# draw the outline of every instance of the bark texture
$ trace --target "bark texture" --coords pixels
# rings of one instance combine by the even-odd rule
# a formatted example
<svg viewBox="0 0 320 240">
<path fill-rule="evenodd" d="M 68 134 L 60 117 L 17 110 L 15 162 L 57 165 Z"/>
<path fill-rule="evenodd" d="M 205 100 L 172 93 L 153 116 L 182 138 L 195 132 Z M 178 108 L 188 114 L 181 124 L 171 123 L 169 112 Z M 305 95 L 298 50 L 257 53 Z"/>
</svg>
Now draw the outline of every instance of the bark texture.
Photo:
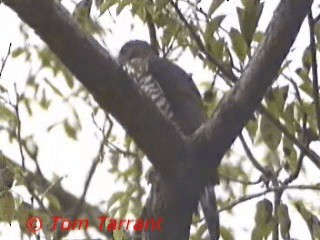
<svg viewBox="0 0 320 240">
<path fill-rule="evenodd" d="M 118 66 L 105 50 L 90 36 L 83 33 L 64 8 L 55 1 L 51 0 L 2 0 L 5 4 L 15 11 L 22 20 L 30 26 L 89 91 L 104 110 L 112 114 L 135 140 L 161 175 L 161 191 L 166 201 L 166 206 L 158 215 L 164 218 L 164 227 L 162 231 L 153 233 L 152 239 L 171 239 L 188 240 L 192 213 L 199 200 L 200 192 L 204 187 L 211 175 L 218 166 L 222 158 L 242 129 L 254 111 L 259 105 L 265 93 L 278 73 L 281 65 L 288 52 L 313 1 L 309 0 L 281 0 L 279 5 L 269 25 L 264 39 L 236 85 L 229 94 L 224 97 L 214 115 L 189 138 L 180 135 L 173 125 L 166 121 L 151 101 L 139 94 L 138 90 L 130 79 L 120 70 Z"/>
</svg>

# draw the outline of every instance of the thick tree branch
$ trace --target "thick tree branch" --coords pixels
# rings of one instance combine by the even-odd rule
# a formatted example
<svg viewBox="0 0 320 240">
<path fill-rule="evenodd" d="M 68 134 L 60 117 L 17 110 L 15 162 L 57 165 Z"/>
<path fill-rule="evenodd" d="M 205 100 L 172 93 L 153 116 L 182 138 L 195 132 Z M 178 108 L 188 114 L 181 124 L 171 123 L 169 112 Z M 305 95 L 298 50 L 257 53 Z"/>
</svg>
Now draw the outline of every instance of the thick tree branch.
<svg viewBox="0 0 320 240">
<path fill-rule="evenodd" d="M 208 161 L 211 166 L 216 167 L 225 153 L 230 147 L 233 142 L 254 112 L 258 107 L 265 93 L 277 75 L 281 65 L 292 45 L 303 21 L 311 6 L 313 1 L 311 0 L 302 1 L 298 0 L 282 0 L 279 5 L 267 29 L 265 38 L 258 48 L 255 54 L 247 66 L 239 81 L 229 93 L 222 99 L 218 108 L 209 122 L 200 128 L 193 136 L 198 148 L 199 154 L 209 156 Z"/>
<path fill-rule="evenodd" d="M 151 100 L 139 94 L 138 88 L 134 84 L 119 67 L 103 48 L 90 36 L 83 33 L 67 11 L 55 1 L 23 0 L 5 0 L 3 2 L 15 11 L 23 21 L 33 28 L 40 37 L 60 59 L 75 75 L 83 85 L 87 87 L 101 107 L 106 110 L 114 116 L 134 139 L 142 149 L 148 156 L 153 165 L 163 173 L 173 175 L 179 168 L 178 159 L 182 162 L 185 157 L 178 155 L 184 152 L 184 144 L 182 139 L 173 125 L 166 121 Z"/>
<path fill-rule="evenodd" d="M 3 2 L 15 11 L 23 21 L 33 28 L 40 37 L 58 57 L 89 91 L 104 110 L 113 115 L 126 130 L 135 140 L 138 145 L 146 154 L 153 165 L 160 173 L 162 177 L 162 194 L 165 198 L 165 207 L 159 212 L 158 217 L 165 219 L 163 226 L 164 231 L 154 232 L 154 239 L 188 239 L 192 215 L 198 201 L 200 192 L 198 185 L 194 183 L 195 175 L 186 170 L 186 162 L 190 155 L 183 137 L 178 131 L 160 112 L 150 99 L 140 93 L 137 86 L 128 77 L 102 47 L 91 37 L 82 32 L 66 10 L 54 0 L 41 1 L 37 0 L 7 0 Z M 73 205 L 64 207 L 72 209 Z"/>
<path fill-rule="evenodd" d="M 210 121 L 199 129 L 191 140 L 190 148 L 186 148 L 185 142 L 174 126 L 164 119 L 154 104 L 147 98 L 139 94 L 137 87 L 128 78 L 102 47 L 91 37 L 84 34 L 72 20 L 69 13 L 55 1 L 29 0 L 3 0 L 3 2 L 14 10 L 24 22 L 30 25 L 60 59 L 90 91 L 101 107 L 113 115 L 134 139 L 147 155 L 155 167 L 164 175 L 169 177 L 162 177 L 165 197 L 169 206 L 163 213 L 165 230 L 152 239 L 188 239 L 193 207 L 197 204 L 199 197 L 196 193 L 206 185 L 206 179 L 219 164 L 222 158 L 262 100 L 263 96 L 275 77 L 297 34 L 303 20 L 312 4 L 312 0 L 282 0 L 268 28 L 265 39 L 250 62 L 240 79 L 230 93 L 223 98 L 219 107 Z M 190 159 L 194 160 L 191 165 L 185 166 Z"/>
</svg>

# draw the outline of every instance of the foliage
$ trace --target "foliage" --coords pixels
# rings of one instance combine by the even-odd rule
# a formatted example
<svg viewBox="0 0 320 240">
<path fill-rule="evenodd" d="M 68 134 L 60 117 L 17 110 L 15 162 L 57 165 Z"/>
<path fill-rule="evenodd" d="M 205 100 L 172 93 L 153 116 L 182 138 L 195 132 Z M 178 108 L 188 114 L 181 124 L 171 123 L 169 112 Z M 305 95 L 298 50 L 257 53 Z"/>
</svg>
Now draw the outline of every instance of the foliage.
<svg viewBox="0 0 320 240">
<path fill-rule="evenodd" d="M 292 216 L 298 212 L 307 224 L 312 239 L 319 239 L 319 218 L 312 212 L 320 213 L 319 205 L 314 204 L 306 205 L 304 195 L 291 197 L 289 191 L 293 188 L 313 189 L 319 198 L 319 182 L 314 179 L 310 180 L 306 176 L 311 169 L 305 166 L 307 161 L 301 148 L 296 142 L 307 148 L 319 149 L 320 117 L 319 104 L 315 104 L 319 93 L 313 69 L 317 67 L 313 54 L 320 51 L 320 21 L 309 24 L 314 31 L 315 44 L 296 46 L 304 53 L 299 57 L 294 50 L 287 59 L 265 98 L 261 107 L 247 124 L 241 135 L 225 157 L 219 169 L 220 181 L 218 200 L 221 214 L 235 214 L 234 206 L 254 198 L 265 197 L 257 200 L 255 216 L 246 216 L 254 221 L 254 225 L 250 231 L 252 240 L 266 239 L 279 228 L 282 239 L 290 239 Z M 36 114 L 50 112 L 51 106 L 58 103 L 66 109 L 61 119 L 48 123 L 46 130 L 48 135 L 60 127 L 69 139 L 76 142 L 84 129 L 84 124 L 93 126 L 101 147 L 95 157 L 101 161 L 108 161 L 108 172 L 124 185 L 123 191 L 115 191 L 106 202 L 107 211 L 112 217 L 123 218 L 130 215 L 138 218 L 141 214 L 146 193 L 145 175 L 148 170 L 143 153 L 137 147 L 131 138 L 119 130 L 118 124 L 106 113 L 105 117 L 86 89 L 81 86 L 70 72 L 48 48 L 30 39 L 30 30 L 21 24 L 20 30 L 26 44 L 12 49 L 11 58 L 23 59 L 30 64 L 30 72 L 21 91 L 11 91 L 13 82 L 0 83 L 0 128 L 1 134 L 8 137 L 8 143 L 19 146 L 22 159 L 27 162 L 31 160 L 35 163 L 38 173 L 41 174 L 40 163 L 45 163 L 45 159 L 39 159 L 39 144 L 35 133 L 25 134 L 20 130 L 28 127 L 21 113 L 31 118 Z M 183 52 L 190 52 L 195 61 L 201 61 L 202 67 L 208 74 L 202 83 L 204 94 L 204 106 L 210 116 L 223 96 L 236 82 L 227 76 L 228 70 L 238 78 L 265 35 L 264 30 L 259 28 L 259 21 L 265 10 L 265 4 L 261 1 L 242 0 L 238 7 L 224 1 L 214 1 L 130 0 L 97 0 L 90 2 L 91 14 L 76 15 L 77 20 L 87 34 L 92 34 L 102 41 L 106 34 L 100 18 L 108 16 L 116 21 L 118 16 L 129 12 L 144 23 L 146 33 L 155 31 L 156 35 L 150 34 L 152 44 L 159 47 L 161 55 L 173 59 Z M 23 232 L 28 233 L 24 227 L 25 211 L 15 210 L 14 200 L 11 188 L 1 189 L 0 202 L 9 207 L 0 211 L 0 221 L 10 222 L 17 218 Z M 35 184 L 32 195 L 36 193 L 49 203 L 45 207 L 60 211 L 61 203 L 54 195 L 46 194 L 47 190 Z M 206 239 L 206 227 L 203 219 L 195 219 L 192 239 Z M 235 227 L 222 221 L 221 235 L 224 240 L 236 239 Z M 23 185 L 29 189 L 30 185 L 25 179 L 26 168 L 14 168 L 16 185 Z M 236 24 L 230 24 L 230 17 L 221 10 L 227 3 L 229 8 L 234 8 Z M 81 112 L 82 107 L 92 111 L 92 122 L 88 123 L 88 117 Z M 19 206 L 15 209 L 24 208 L 24 201 L 17 201 Z M 269 201 L 271 193 L 275 195 L 275 202 Z M 77 106 L 81 101 L 81 109 Z M 264 154 L 259 154 L 262 148 Z"/>
</svg>

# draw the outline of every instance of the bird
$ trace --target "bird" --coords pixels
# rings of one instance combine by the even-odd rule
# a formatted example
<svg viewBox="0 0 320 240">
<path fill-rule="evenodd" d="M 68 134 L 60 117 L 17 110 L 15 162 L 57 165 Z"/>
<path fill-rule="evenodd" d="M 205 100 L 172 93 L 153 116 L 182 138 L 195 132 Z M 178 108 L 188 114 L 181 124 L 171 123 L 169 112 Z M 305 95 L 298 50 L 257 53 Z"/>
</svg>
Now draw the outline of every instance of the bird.
<svg viewBox="0 0 320 240">
<path fill-rule="evenodd" d="M 164 58 L 159 57 L 156 52 L 148 42 L 140 40 L 131 40 L 123 45 L 120 50 L 118 58 L 118 62 L 138 86 L 142 93 L 151 99 L 156 105 L 163 116 L 175 126 L 186 136 L 190 135 L 202 125 L 206 121 L 207 117 L 202 105 L 202 100 L 201 95 L 190 75 L 177 65 Z M 208 184 L 205 188 L 200 198 L 200 204 L 203 211 L 209 232 L 210 239 L 215 240 L 219 239 L 219 217 L 216 202 L 216 198 L 214 190 L 214 185 Z M 156 189 L 156 185 L 151 187 L 151 194 Z M 154 196 L 148 199 L 154 203 Z"/>
</svg>

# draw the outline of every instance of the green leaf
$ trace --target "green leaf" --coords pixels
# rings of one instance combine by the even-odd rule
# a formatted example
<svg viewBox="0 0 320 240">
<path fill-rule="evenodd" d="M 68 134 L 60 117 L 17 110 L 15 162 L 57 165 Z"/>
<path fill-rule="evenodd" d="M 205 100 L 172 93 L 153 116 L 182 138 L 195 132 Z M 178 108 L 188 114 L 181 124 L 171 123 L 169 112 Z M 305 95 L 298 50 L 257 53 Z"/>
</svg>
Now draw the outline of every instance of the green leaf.
<svg viewBox="0 0 320 240">
<path fill-rule="evenodd" d="M 165 6 L 171 1 L 169 0 L 155 0 L 155 5 L 160 9 L 165 8 L 163 7 L 167 7 Z"/>
<path fill-rule="evenodd" d="M 9 166 L 5 165 L 4 164 L 3 168 L 0 168 L 0 192 L 10 189 L 12 187 L 14 179 L 14 172 Z"/>
<path fill-rule="evenodd" d="M 259 225 L 259 227 L 257 226 L 256 225 L 252 231 L 251 236 L 251 240 L 263 240 L 263 231 Z"/>
<path fill-rule="evenodd" d="M 72 89 L 74 85 L 74 81 L 72 73 L 67 69 L 64 66 L 62 69 L 62 72 L 65 78 L 66 82 L 70 89 Z"/>
<path fill-rule="evenodd" d="M 240 60 L 241 62 L 245 62 L 244 61 L 247 55 L 248 49 L 248 48 L 244 40 L 244 39 L 238 30 L 234 28 L 233 27 L 230 31 L 230 36 L 232 44 L 233 49 Z"/>
<path fill-rule="evenodd" d="M 268 147 L 273 151 L 275 151 L 279 145 L 281 140 L 282 134 L 274 125 L 274 124 L 269 121 L 264 115 L 261 116 L 260 125 L 260 132 L 263 140 Z"/>
<path fill-rule="evenodd" d="M 259 2 L 260 1 L 252 0 L 247 0 L 242 2 L 245 8 L 237 8 L 237 11 L 240 27 L 241 32 L 244 39 L 247 45 L 247 47 L 249 47 L 251 43 L 262 12 L 264 4 Z"/>
<path fill-rule="evenodd" d="M 222 226 L 220 228 L 220 234 L 223 240 L 234 240 L 234 237 L 233 237 L 231 229 L 228 229 Z"/>
<path fill-rule="evenodd" d="M 285 121 L 286 128 L 288 129 L 291 134 L 295 134 L 295 133 L 297 130 L 297 122 L 295 118 L 295 102 L 293 102 L 288 104 L 287 104 L 281 116 Z"/>
<path fill-rule="evenodd" d="M 306 223 L 310 232 L 311 236 L 313 236 L 313 226 L 314 218 L 316 218 L 317 217 L 313 215 L 312 212 L 307 209 L 306 208 L 303 203 L 304 202 L 297 202 L 294 204 L 297 210 L 300 214 Z"/>
<path fill-rule="evenodd" d="M 302 63 L 307 72 L 309 72 L 312 62 L 312 58 L 311 51 L 309 47 L 307 47 L 304 51 L 302 58 Z"/>
<path fill-rule="evenodd" d="M 11 223 L 14 217 L 15 213 L 15 203 L 14 198 L 11 192 L 7 190 L 0 193 L 0 221 L 3 221 L 9 223 L 11 226 Z"/>
<path fill-rule="evenodd" d="M 259 43 L 264 39 L 265 35 L 265 33 L 260 31 L 256 31 L 258 32 L 255 32 L 253 39 L 253 41 L 257 42 L 258 43 Z"/>
<path fill-rule="evenodd" d="M 30 157 L 34 160 L 38 159 L 37 158 L 39 149 L 37 144 L 33 137 L 31 136 L 30 136 L 25 139 L 24 138 L 23 144 L 25 148 L 26 151 Z"/>
<path fill-rule="evenodd" d="M 52 65 L 51 60 L 52 62 L 52 58 L 50 50 L 46 48 L 43 48 L 45 49 L 41 49 L 38 53 L 38 56 L 41 61 L 43 67 L 51 67 Z"/>
<path fill-rule="evenodd" d="M 57 197 L 52 194 L 47 194 L 49 195 L 46 195 L 47 200 L 48 198 L 49 204 L 50 209 L 54 209 L 55 211 L 59 211 L 61 210 L 61 206 L 59 201 Z"/>
<path fill-rule="evenodd" d="M 287 84 L 286 86 L 274 88 L 268 91 L 268 93 L 265 98 L 268 109 L 274 116 L 279 117 L 283 112 L 284 106 L 288 95 L 288 91 L 289 87 Z"/>
<path fill-rule="evenodd" d="M 202 239 L 204 234 L 207 229 L 207 228 L 206 224 L 201 224 L 201 226 L 199 227 L 197 227 L 197 231 L 196 232 L 192 237 L 194 239 Z"/>
<path fill-rule="evenodd" d="M 34 213 L 31 205 L 27 203 L 23 202 L 22 202 L 18 208 L 17 211 L 17 218 L 21 231 L 29 236 L 31 235 L 30 230 L 27 229 L 26 224 L 27 221 L 30 216 L 33 216 L 33 212 Z"/>
<path fill-rule="evenodd" d="M 26 52 L 26 49 L 24 48 L 18 47 L 20 48 L 18 48 L 13 51 L 12 52 L 11 54 L 12 58 L 15 58 Z"/>
<path fill-rule="evenodd" d="M 119 2 L 116 10 L 116 14 L 119 15 L 126 6 L 130 4 L 130 1 L 126 0 L 125 1 Z"/>
<path fill-rule="evenodd" d="M 109 211 L 112 206 L 123 197 L 124 193 L 122 192 L 117 192 L 113 194 L 112 195 L 108 201 L 107 206 L 107 210 Z"/>
<path fill-rule="evenodd" d="M 30 99 L 26 98 L 23 98 L 22 101 L 23 105 L 24 104 L 29 115 L 30 116 L 33 114 L 32 109 L 30 103 Z"/>
<path fill-rule="evenodd" d="M 122 219 L 125 217 L 128 211 L 129 207 L 129 199 L 126 197 L 122 199 L 121 204 L 119 211 L 119 218 Z M 123 196 L 125 196 L 124 194 Z"/>
<path fill-rule="evenodd" d="M 295 71 L 298 76 L 305 82 L 311 82 L 311 81 L 308 75 L 309 74 L 308 71 L 304 70 L 306 69 L 299 68 L 297 69 L 295 70 L 297 71 Z"/>
<path fill-rule="evenodd" d="M 104 1 L 100 6 L 96 6 L 99 8 L 100 12 L 100 16 L 104 14 L 106 10 L 107 10 L 112 6 L 118 2 L 117 0 L 108 0 Z"/>
<path fill-rule="evenodd" d="M 318 131 L 317 128 L 317 120 L 315 110 L 314 103 L 310 102 L 304 102 L 302 106 L 302 111 L 305 113 L 307 113 L 308 117 L 307 121 L 312 131 L 316 133 Z"/>
<path fill-rule="evenodd" d="M 0 84 L 0 92 L 2 93 L 7 92 L 7 89 L 5 88 Z"/>
<path fill-rule="evenodd" d="M 297 202 L 294 204 L 296 208 L 303 218 L 307 223 L 311 223 L 310 222 L 312 219 L 313 215 L 311 211 L 307 210 L 302 202 Z"/>
<path fill-rule="evenodd" d="M 204 34 L 204 40 L 207 46 L 208 45 L 209 45 L 213 38 L 214 38 L 213 34 L 217 31 L 225 17 L 225 15 L 220 15 L 211 20 L 206 26 L 206 28 Z"/>
<path fill-rule="evenodd" d="M 254 143 L 255 137 L 256 137 L 256 133 L 258 128 L 258 122 L 255 120 L 251 120 L 247 123 L 246 127 L 245 127 L 248 133 L 252 143 Z"/>
<path fill-rule="evenodd" d="M 282 203 L 278 206 L 277 213 L 277 214 L 280 226 L 280 232 L 283 239 L 290 239 L 290 235 L 289 233 L 291 225 L 291 222 L 288 211 L 288 207 L 284 204 Z"/>
<path fill-rule="evenodd" d="M 209 44 L 211 44 L 208 47 L 212 54 L 217 59 L 222 60 L 224 51 L 225 43 L 223 39 L 217 40 L 213 38 L 212 39 Z M 214 65 L 212 65 L 213 68 L 211 69 L 216 69 L 216 66 Z M 210 65 L 212 64 L 210 61 Z"/>
<path fill-rule="evenodd" d="M 288 138 L 284 136 L 283 141 L 283 150 L 284 156 L 286 161 L 284 166 L 285 168 L 288 172 L 294 172 L 297 166 L 297 153 L 292 142 Z"/>
<path fill-rule="evenodd" d="M 73 127 L 66 119 L 64 122 L 64 129 L 68 137 L 70 137 L 72 139 L 77 140 L 77 132 L 75 128 L 76 127 Z"/>
<path fill-rule="evenodd" d="M 257 225 L 264 225 L 269 222 L 272 216 L 273 206 L 270 200 L 266 199 L 260 200 L 262 201 L 257 202 L 256 207 L 255 221 Z"/>
<path fill-rule="evenodd" d="M 47 78 L 44 78 L 44 80 L 50 87 L 54 92 L 55 93 L 61 97 L 63 97 L 63 95 L 58 88 L 53 85 Z"/>
<path fill-rule="evenodd" d="M 224 1 L 225 0 L 212 0 L 211 3 L 211 4 L 208 11 L 208 16 L 210 17 L 216 10 Z"/>
<path fill-rule="evenodd" d="M 18 120 L 14 112 L 12 112 L 8 107 L 7 109 L 6 105 L 1 102 L 0 103 L 0 120 L 7 121 L 7 122 L 14 123 L 15 126 L 18 122 Z"/>
<path fill-rule="evenodd" d="M 45 88 L 44 90 L 43 88 L 42 95 L 41 99 L 39 103 L 41 107 L 45 110 L 47 110 L 49 108 L 51 101 L 47 99 L 46 94 Z"/>
<path fill-rule="evenodd" d="M 305 82 L 300 85 L 299 84 L 299 88 L 311 97 L 313 98 L 313 87 L 311 81 L 309 82 Z"/>
<path fill-rule="evenodd" d="M 121 239 L 122 240 L 123 239 L 124 240 L 125 234 L 123 229 L 119 229 L 121 230 L 116 230 L 112 232 L 113 234 L 114 239 Z"/>
</svg>

